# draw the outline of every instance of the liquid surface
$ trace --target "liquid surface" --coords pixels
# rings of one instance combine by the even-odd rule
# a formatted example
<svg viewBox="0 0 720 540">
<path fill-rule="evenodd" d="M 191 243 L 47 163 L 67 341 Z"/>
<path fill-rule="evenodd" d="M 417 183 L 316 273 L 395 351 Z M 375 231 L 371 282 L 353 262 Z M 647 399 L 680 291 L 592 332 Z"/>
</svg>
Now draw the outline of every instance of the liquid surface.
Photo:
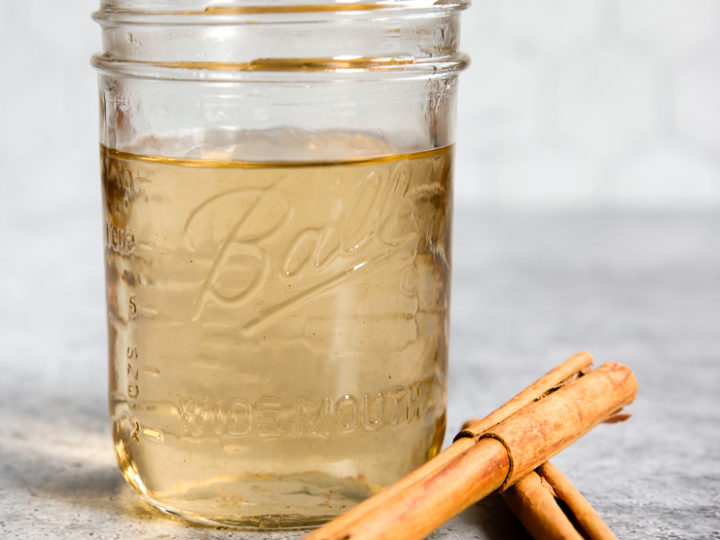
<svg viewBox="0 0 720 540">
<path fill-rule="evenodd" d="M 209 153 L 204 159 L 177 160 L 118 152 L 102 147 L 110 369 L 111 417 L 115 450 L 124 476 L 151 504 L 193 520 L 249 527 L 295 527 L 325 522 L 413 470 L 439 450 L 445 426 L 451 148 L 351 162 L 255 163 L 230 162 Z"/>
</svg>

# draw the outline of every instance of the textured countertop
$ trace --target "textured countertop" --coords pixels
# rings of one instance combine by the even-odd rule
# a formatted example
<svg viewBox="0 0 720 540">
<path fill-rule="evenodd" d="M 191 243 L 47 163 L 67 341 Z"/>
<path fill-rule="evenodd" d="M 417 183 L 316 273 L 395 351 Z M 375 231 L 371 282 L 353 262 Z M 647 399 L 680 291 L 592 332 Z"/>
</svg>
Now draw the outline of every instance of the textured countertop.
<svg viewBox="0 0 720 540">
<path fill-rule="evenodd" d="M 535 216 L 458 211 L 455 224 L 454 268 L 448 434 L 456 432 L 465 418 L 485 414 L 573 352 L 586 349 L 594 353 L 598 363 L 611 360 L 629 364 L 636 372 L 641 389 L 629 423 L 598 428 L 554 459 L 621 538 L 720 538 L 720 215 L 585 215 Z M 69 218 L 60 211 L 0 216 L 0 259 L 3 271 L 0 292 L 0 538 L 60 538 L 271 539 L 300 538 L 296 533 L 249 533 L 189 526 L 161 515 L 139 501 L 121 477 L 112 456 L 106 410 L 105 332 L 99 216 L 80 212 Z M 433 539 L 508 539 L 528 537 L 500 499 L 492 498 L 472 507 L 433 535 Z"/>
</svg>

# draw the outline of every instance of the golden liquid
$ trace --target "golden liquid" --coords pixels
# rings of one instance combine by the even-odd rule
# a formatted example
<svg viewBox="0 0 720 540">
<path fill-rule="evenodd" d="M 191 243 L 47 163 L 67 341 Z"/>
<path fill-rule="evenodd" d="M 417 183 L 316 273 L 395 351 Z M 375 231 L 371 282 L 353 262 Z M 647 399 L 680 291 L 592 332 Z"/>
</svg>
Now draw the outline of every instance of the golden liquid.
<svg viewBox="0 0 720 540">
<path fill-rule="evenodd" d="M 119 464 L 126 479 L 153 505 L 192 520 L 248 527 L 299 527 L 325 522 L 410 472 L 439 450 L 445 427 L 451 147 L 357 162 L 250 163 L 193 159 L 179 160 L 117 152 L 102 147 L 110 369 L 110 400 L 113 440 Z"/>
</svg>

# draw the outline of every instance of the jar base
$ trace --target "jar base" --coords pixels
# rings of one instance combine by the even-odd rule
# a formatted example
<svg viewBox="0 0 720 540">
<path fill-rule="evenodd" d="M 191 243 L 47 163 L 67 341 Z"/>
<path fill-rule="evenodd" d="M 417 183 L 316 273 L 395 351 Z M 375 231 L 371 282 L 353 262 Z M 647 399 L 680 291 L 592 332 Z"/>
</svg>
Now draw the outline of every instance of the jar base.
<svg viewBox="0 0 720 540">
<path fill-rule="evenodd" d="M 286 530 L 315 528 L 335 518 L 380 490 L 379 486 L 373 488 L 361 479 L 340 478 L 317 472 L 286 476 L 250 474 L 231 478 L 223 477 L 189 485 L 171 492 L 150 492 L 132 468 L 124 470 L 126 480 L 133 486 L 142 500 L 166 514 L 197 524 L 248 530 Z"/>
<path fill-rule="evenodd" d="M 190 523 L 205 526 L 230 528 L 242 531 L 300 530 L 315 529 L 337 517 L 337 515 L 318 516 L 286 515 L 270 515 L 236 518 L 224 516 L 210 516 L 176 508 L 164 504 L 141 493 L 140 498 L 148 504 L 163 513 Z"/>
</svg>

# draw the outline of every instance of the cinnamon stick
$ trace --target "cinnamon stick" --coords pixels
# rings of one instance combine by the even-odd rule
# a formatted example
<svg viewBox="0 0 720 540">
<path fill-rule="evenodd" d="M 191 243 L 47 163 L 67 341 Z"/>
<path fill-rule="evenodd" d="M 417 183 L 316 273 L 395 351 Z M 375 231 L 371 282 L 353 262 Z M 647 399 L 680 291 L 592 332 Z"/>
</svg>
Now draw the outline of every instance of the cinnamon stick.
<svg viewBox="0 0 720 540">
<path fill-rule="evenodd" d="M 344 514 L 327 524 L 321 529 L 326 538 L 342 538 L 341 533 L 354 521 L 376 508 L 387 504 L 395 499 L 412 485 L 432 477 L 444 468 L 454 459 L 463 454 L 475 444 L 475 438 L 487 429 L 502 421 L 523 407 L 541 398 L 564 383 L 577 377 L 591 366 L 594 357 L 588 352 L 582 352 L 572 356 L 556 367 L 519 393 L 506 403 L 484 418 L 471 420 L 466 423 L 452 445 L 416 470 L 375 496 L 366 500 Z"/>
<path fill-rule="evenodd" d="M 491 437 L 502 442 L 507 449 L 511 460 L 511 470 L 501 489 L 505 489 L 547 461 L 560 450 L 576 440 L 634 400 L 637 389 L 637 381 L 629 367 L 609 361 L 587 374 L 565 385 L 545 398 L 538 400 L 523 408 L 501 423 L 483 433 L 479 439 Z"/>
<path fill-rule="evenodd" d="M 502 406 L 483 418 L 467 420 L 454 440 L 469 436 L 478 436 L 488 429 L 524 407 L 548 394 L 562 385 L 580 376 L 588 371 L 593 362 L 593 356 L 585 350 L 572 356 L 546 374 L 507 402 Z"/>
<path fill-rule="evenodd" d="M 503 498 L 512 511 L 535 540 L 546 539 L 583 540 L 583 536 L 579 533 L 558 504 L 554 494 L 546 483 L 537 472 L 531 472 L 525 476 L 516 484 L 502 494 Z"/>
<path fill-rule="evenodd" d="M 567 383 L 548 395 L 522 408 L 478 437 L 470 432 L 460 438 L 476 441 L 465 450 L 453 457 L 431 475 L 409 485 L 393 497 L 385 497 L 381 494 L 383 504 L 358 505 L 344 516 L 342 527 L 338 528 L 331 523 L 309 535 L 307 540 L 346 540 L 379 539 L 410 540 L 422 538 L 446 521 L 486 495 L 500 488 L 507 488 L 634 399 L 637 384 L 630 368 L 609 362 L 589 373 Z"/>
<path fill-rule="evenodd" d="M 616 537 L 590 504 L 563 474 L 559 469 L 549 462 L 539 468 L 540 474 L 554 490 L 557 499 L 563 501 L 572 514 L 573 521 L 577 523 L 584 536 L 589 540 L 616 540 Z"/>
<path fill-rule="evenodd" d="M 616 540 L 615 536 L 588 502 L 556 466 L 548 462 L 526 476 L 502 494 L 503 498 L 528 531 L 536 540 L 560 538 L 594 540 Z"/>
</svg>

